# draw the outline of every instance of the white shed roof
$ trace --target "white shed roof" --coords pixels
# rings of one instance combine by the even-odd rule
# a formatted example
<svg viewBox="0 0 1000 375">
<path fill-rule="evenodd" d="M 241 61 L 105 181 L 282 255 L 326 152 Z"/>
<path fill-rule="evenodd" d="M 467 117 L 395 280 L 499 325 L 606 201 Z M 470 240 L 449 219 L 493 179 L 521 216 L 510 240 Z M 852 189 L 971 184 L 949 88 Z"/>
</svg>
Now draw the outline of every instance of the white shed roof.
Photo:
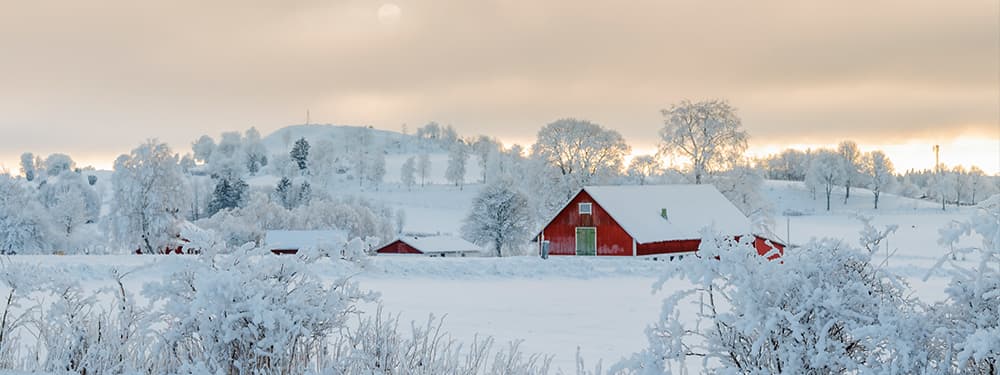
<svg viewBox="0 0 1000 375">
<path fill-rule="evenodd" d="M 399 240 L 424 253 L 440 253 L 463 252 L 481 252 L 482 248 L 477 245 L 458 237 L 452 236 L 430 236 L 426 237 L 401 237 Z"/>
<path fill-rule="evenodd" d="M 725 198 L 713 185 L 694 185 L 589 186 L 583 189 L 628 233 L 639 243 L 648 243 L 653 242 L 701 238 L 701 230 L 708 226 L 714 226 L 715 230 L 724 234 L 738 235 L 751 233 L 751 223 L 727 198 Z M 661 217 L 661 212 L 665 208 L 667 219 Z"/>
<path fill-rule="evenodd" d="M 346 232 L 337 230 L 271 230 L 266 232 L 264 243 L 270 249 L 300 249 L 307 246 L 317 246 L 323 244 L 339 244 L 347 242 L 347 236 Z"/>
</svg>

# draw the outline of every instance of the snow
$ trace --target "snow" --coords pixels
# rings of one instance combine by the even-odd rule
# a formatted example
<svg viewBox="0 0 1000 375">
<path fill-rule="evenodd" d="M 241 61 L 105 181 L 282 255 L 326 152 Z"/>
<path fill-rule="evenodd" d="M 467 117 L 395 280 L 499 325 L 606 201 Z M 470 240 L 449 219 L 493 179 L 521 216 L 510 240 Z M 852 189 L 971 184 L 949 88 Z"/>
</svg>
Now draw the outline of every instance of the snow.
<svg viewBox="0 0 1000 375">
<path fill-rule="evenodd" d="M 443 253 L 482 252 L 482 248 L 457 236 L 449 236 L 444 235 L 440 236 L 412 237 L 401 237 L 399 240 L 426 254 Z"/>
<path fill-rule="evenodd" d="M 476 335 L 494 335 L 499 343 L 522 339 L 524 351 L 555 354 L 553 365 L 570 373 L 575 367 L 575 356 L 578 346 L 589 366 L 601 359 L 606 366 L 645 347 L 645 328 L 658 318 L 665 294 L 691 286 L 686 282 L 674 279 L 666 283 L 662 292 L 653 292 L 652 287 L 670 263 L 628 258 L 586 258 L 562 257 L 545 260 L 529 257 L 497 258 L 372 257 L 362 269 L 349 268 L 334 262 L 317 264 L 323 277 L 330 280 L 354 274 L 362 288 L 379 292 L 386 312 L 401 315 L 404 330 L 410 320 L 425 322 L 429 313 L 445 317 L 443 329 L 452 333 L 456 339 L 467 343 Z M 877 210 L 872 209 L 870 190 L 852 189 L 852 197 L 845 205 L 842 191 L 834 189 L 831 211 L 826 211 L 823 197 L 814 198 L 801 182 L 765 181 L 764 192 L 776 212 L 774 232 L 799 244 L 815 237 L 834 237 L 855 248 L 862 225 L 851 216 L 859 212 L 875 216 L 874 225 L 899 224 L 899 230 L 888 238 L 887 249 L 893 254 L 880 266 L 907 279 L 915 297 L 929 303 L 943 300 L 949 277 L 933 273 L 926 280 L 931 266 L 949 250 L 938 245 L 939 229 L 953 221 L 968 219 L 970 208 L 941 210 L 938 204 L 884 193 Z M 717 231 L 733 223 L 737 234 L 749 231 L 747 220 L 710 185 L 697 186 L 587 187 L 587 191 L 620 223 L 641 241 L 650 241 L 646 233 L 669 225 L 686 226 L 698 237 L 695 221 L 713 222 L 709 212 L 732 212 L 722 216 L 739 215 L 739 222 L 729 223 L 715 219 Z M 344 194 L 356 194 L 406 212 L 405 232 L 456 233 L 481 185 L 470 185 L 462 189 L 448 185 L 415 186 L 412 191 L 387 183 L 379 192 L 350 187 Z M 65 274 L 77 278 L 86 289 L 109 287 L 109 270 L 135 271 L 126 282 L 131 292 L 138 293 L 144 282 L 156 280 L 195 258 L 188 256 L 115 255 L 111 256 L 18 256 L 5 257 L 2 261 L 42 265 L 49 274 Z M 287 240 L 306 241 L 298 231 L 282 231 L 271 234 L 267 242 Z M 443 181 L 444 161 L 434 164 L 438 181 Z M 630 221 L 650 221 L 656 228 L 636 227 Z M 667 208 L 671 223 L 660 218 L 660 208 Z M 406 155 L 390 155 L 388 163 L 405 160 Z M 958 263 L 975 264 L 975 259 L 957 259 Z M 874 258 L 885 259 L 885 248 Z M 678 189 L 693 189 L 682 195 Z M 364 309 L 374 311 L 374 304 Z"/>
<path fill-rule="evenodd" d="M 750 233 L 751 229 L 749 220 L 713 186 L 707 185 L 651 185 L 629 186 L 588 186 L 583 189 L 639 243 L 643 243 L 700 238 L 701 230 L 707 226 L 713 226 L 717 232 L 736 235 Z M 666 209 L 667 219 L 661 217 L 661 209 Z"/>
<path fill-rule="evenodd" d="M 337 230 L 271 230 L 266 231 L 264 243 L 269 249 L 300 249 L 311 246 L 317 246 L 325 244 L 341 244 L 346 242 L 347 238 L 346 232 Z"/>
</svg>

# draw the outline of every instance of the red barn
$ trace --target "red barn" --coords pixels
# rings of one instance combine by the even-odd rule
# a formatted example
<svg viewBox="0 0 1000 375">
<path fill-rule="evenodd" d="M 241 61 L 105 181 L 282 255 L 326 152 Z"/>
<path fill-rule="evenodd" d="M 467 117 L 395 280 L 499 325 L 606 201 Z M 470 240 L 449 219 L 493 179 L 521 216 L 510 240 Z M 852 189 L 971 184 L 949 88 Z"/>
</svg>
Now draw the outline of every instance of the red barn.
<svg viewBox="0 0 1000 375">
<path fill-rule="evenodd" d="M 452 236 L 429 236 L 427 237 L 403 237 L 383 246 L 375 251 L 379 254 L 422 254 L 430 256 L 438 256 L 442 257 L 451 256 L 457 256 L 461 257 L 482 255 L 482 248 L 461 238 Z"/>
<path fill-rule="evenodd" d="M 711 226 L 715 231 L 737 237 L 751 232 L 751 225 L 748 219 L 712 185 L 645 185 L 641 186 L 592 186 L 583 188 L 543 229 L 538 236 L 539 244 L 548 241 L 550 255 L 642 256 L 660 254 L 683 254 L 697 251 L 703 228 Z M 766 239 L 755 235 L 755 247 L 762 256 L 773 247 Z M 774 247 L 783 252 L 783 245 L 774 242 Z"/>
</svg>

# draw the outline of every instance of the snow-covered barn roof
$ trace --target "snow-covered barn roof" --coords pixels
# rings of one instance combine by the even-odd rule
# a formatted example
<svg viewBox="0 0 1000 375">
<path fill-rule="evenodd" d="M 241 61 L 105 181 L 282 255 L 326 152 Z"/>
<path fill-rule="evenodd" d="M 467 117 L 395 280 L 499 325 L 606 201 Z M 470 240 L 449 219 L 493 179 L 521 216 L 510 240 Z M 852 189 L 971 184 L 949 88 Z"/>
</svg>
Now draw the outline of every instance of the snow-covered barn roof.
<svg viewBox="0 0 1000 375">
<path fill-rule="evenodd" d="M 639 243 L 645 243 L 676 240 L 701 238 L 701 230 L 707 226 L 713 226 L 716 231 L 725 234 L 747 234 L 751 232 L 751 223 L 736 207 L 713 186 L 703 185 L 694 185 L 587 186 L 583 189 L 630 235 Z M 665 209 L 666 219 L 660 215 Z"/>
<path fill-rule="evenodd" d="M 300 249 L 307 246 L 317 246 L 323 244 L 335 244 L 344 243 L 348 240 L 346 232 L 338 230 L 270 230 L 266 232 L 264 242 L 267 247 L 271 249 Z"/>
<path fill-rule="evenodd" d="M 482 248 L 477 245 L 458 237 L 452 236 L 428 236 L 426 237 L 401 237 L 399 240 L 424 253 L 446 253 L 469 252 L 481 252 Z"/>
</svg>

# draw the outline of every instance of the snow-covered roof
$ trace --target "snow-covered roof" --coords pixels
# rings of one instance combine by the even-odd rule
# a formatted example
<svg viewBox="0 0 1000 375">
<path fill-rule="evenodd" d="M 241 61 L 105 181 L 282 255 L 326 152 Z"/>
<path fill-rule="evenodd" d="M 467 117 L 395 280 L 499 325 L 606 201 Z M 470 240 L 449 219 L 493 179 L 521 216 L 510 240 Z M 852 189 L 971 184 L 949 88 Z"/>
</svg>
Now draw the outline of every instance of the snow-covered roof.
<svg viewBox="0 0 1000 375">
<path fill-rule="evenodd" d="M 426 237 L 401 237 L 399 240 L 424 253 L 441 253 L 464 252 L 481 252 L 482 248 L 477 245 L 458 237 L 452 236 L 428 236 Z"/>
<path fill-rule="evenodd" d="M 701 238 L 701 230 L 707 226 L 713 226 L 719 233 L 735 235 L 751 233 L 751 223 L 739 210 L 712 185 L 694 185 L 587 186 L 583 189 L 628 233 L 639 243 Z M 661 217 L 661 213 L 665 208 L 666 218 Z"/>
<path fill-rule="evenodd" d="M 317 246 L 323 244 L 337 244 L 346 242 L 347 238 L 346 232 L 337 230 L 271 230 L 266 232 L 264 243 L 270 249 L 300 249 L 307 246 Z"/>
</svg>

